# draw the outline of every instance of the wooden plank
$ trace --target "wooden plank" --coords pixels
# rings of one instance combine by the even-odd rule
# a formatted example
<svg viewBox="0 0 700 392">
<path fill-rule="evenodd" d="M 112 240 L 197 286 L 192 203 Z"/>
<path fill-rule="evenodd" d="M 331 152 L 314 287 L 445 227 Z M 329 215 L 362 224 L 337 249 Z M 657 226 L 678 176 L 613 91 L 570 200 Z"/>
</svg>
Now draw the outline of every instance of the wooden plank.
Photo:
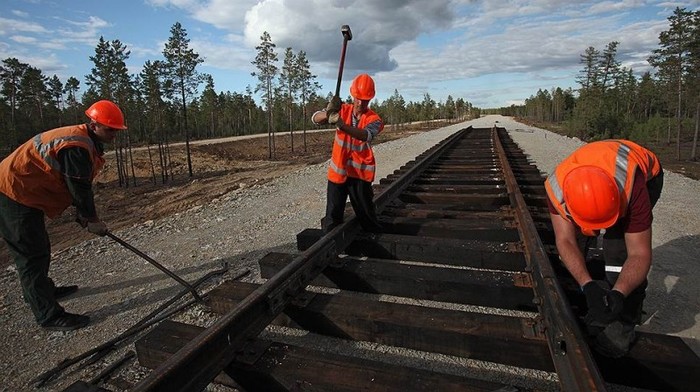
<svg viewBox="0 0 700 392">
<path fill-rule="evenodd" d="M 521 285 L 521 274 L 456 269 L 402 264 L 379 259 L 368 259 L 360 260 L 350 256 L 340 258 L 324 270 L 322 274 L 313 281 L 313 285 L 370 293 L 377 293 L 436 301 L 536 312 L 537 308 L 533 303 L 534 294 L 531 287 Z M 282 253 L 269 253 L 259 261 L 262 278 L 269 278 L 278 272 L 293 259 L 294 255 Z"/>
<path fill-rule="evenodd" d="M 181 323 L 168 320 L 164 320 L 151 330 L 144 336 L 135 342 L 135 348 L 139 365 L 152 369 L 156 368 L 167 359 L 173 355 L 182 347 L 201 333 L 205 329 L 200 327 Z M 213 380 L 217 383 L 233 387 L 238 387 L 228 375 L 222 372 Z"/>
<path fill-rule="evenodd" d="M 598 354 L 593 350 L 594 357 L 604 379 L 610 382 L 647 389 L 662 391 L 697 391 L 700 385 L 700 359 L 687 345 L 681 338 L 675 336 L 637 332 L 638 339 L 627 356 L 616 359 L 608 358 Z"/>
<path fill-rule="evenodd" d="M 477 313 L 396 303 L 376 301 L 362 297 L 346 295 L 342 293 L 334 295 L 307 292 L 308 303 L 288 306 L 284 313 L 297 325 L 312 332 L 347 339 L 365 341 L 498 363 L 553 372 L 553 367 L 545 340 L 525 338 L 525 334 L 532 331 L 532 319 L 522 317 L 510 317 L 494 314 Z M 210 305 L 215 312 L 225 313 L 257 288 L 257 284 L 241 282 L 226 282 L 209 292 Z M 278 318 L 276 322 L 288 326 L 288 320 Z"/>
<path fill-rule="evenodd" d="M 523 252 L 519 249 L 520 243 L 512 242 L 502 242 L 480 241 L 432 237 L 418 237 L 387 234 L 376 234 L 371 236 L 359 236 L 345 251 L 348 255 L 400 260 L 417 260 L 417 261 L 478 268 L 513 271 L 523 271 L 526 265 L 526 261 Z"/>
<path fill-rule="evenodd" d="M 429 184 L 413 183 L 407 189 L 411 192 L 422 192 L 427 193 L 440 192 L 444 193 L 467 194 L 473 193 L 486 195 L 491 194 L 498 194 L 506 192 L 505 184 L 469 185 L 465 185 L 443 184 L 439 183 Z"/>
<path fill-rule="evenodd" d="M 348 255 L 397 260 L 415 260 L 440 264 L 510 271 L 523 271 L 526 265 L 524 254 L 520 251 L 519 243 L 511 242 L 500 242 L 478 241 L 432 237 L 418 237 L 387 234 L 376 234 L 371 236 L 361 236 L 343 251 Z M 306 229 L 297 234 L 297 249 L 302 251 L 307 249 L 323 235 L 322 229 Z"/>
<path fill-rule="evenodd" d="M 510 203 L 507 193 L 495 194 L 450 194 L 434 192 L 411 192 L 407 191 L 398 196 L 400 200 L 409 203 L 421 203 L 430 204 L 434 203 L 443 204 L 476 204 L 484 206 L 500 206 L 509 205 Z"/>
<path fill-rule="evenodd" d="M 249 347 L 255 347 L 255 360 L 249 360 L 249 356 L 240 356 L 229 365 L 225 371 L 237 385 L 246 390 L 271 392 L 308 390 L 327 391 L 351 391 L 368 390 L 401 392 L 406 391 L 465 391 L 482 392 L 499 390 L 507 386 L 499 383 L 452 375 L 411 367 L 385 363 L 373 360 L 324 352 L 316 349 L 269 340 L 254 339 Z M 141 365 L 152 369 L 160 364 L 161 358 L 168 357 L 185 345 L 190 339 L 203 331 L 201 327 L 169 321 L 165 321 L 151 331 L 148 340 L 144 338 L 136 342 L 137 353 L 141 353 L 139 359 L 146 352 L 157 355 Z M 164 342 L 165 344 L 152 345 L 156 341 Z"/>
<path fill-rule="evenodd" d="M 496 210 L 486 211 L 467 211 L 447 208 L 449 205 L 441 205 L 445 208 L 437 208 L 433 205 L 417 204 L 405 204 L 398 206 L 391 205 L 384 208 L 381 214 L 381 218 L 392 217 L 418 218 L 429 219 L 447 219 L 462 220 L 477 225 L 481 225 L 486 222 L 490 222 L 490 224 L 499 225 L 506 227 L 514 225 L 514 217 L 510 209 L 505 208 Z"/>
<path fill-rule="evenodd" d="M 463 239 L 488 241 L 511 242 L 518 241 L 520 236 L 514 221 L 505 222 L 501 220 L 469 219 L 462 220 L 431 218 L 385 217 L 380 218 L 384 233 L 429 237 Z"/>
<path fill-rule="evenodd" d="M 502 178 L 494 176 L 495 177 L 479 178 L 463 178 L 441 177 L 421 177 L 412 183 L 418 185 L 445 185 L 468 186 L 493 186 L 506 185 Z"/>
</svg>

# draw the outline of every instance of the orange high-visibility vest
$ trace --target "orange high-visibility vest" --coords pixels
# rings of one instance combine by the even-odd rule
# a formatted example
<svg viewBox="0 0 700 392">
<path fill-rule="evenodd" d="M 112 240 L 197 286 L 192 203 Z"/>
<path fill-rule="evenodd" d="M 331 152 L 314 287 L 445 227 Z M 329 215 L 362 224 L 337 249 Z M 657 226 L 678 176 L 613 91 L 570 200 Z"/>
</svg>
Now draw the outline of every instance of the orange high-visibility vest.
<svg viewBox="0 0 700 392">
<path fill-rule="evenodd" d="M 26 206 L 42 210 L 49 218 L 54 218 L 60 215 L 72 202 L 72 197 L 65 183 L 58 160 L 58 153 L 61 149 L 69 147 L 80 147 L 85 149 L 89 152 L 92 163 L 92 174 L 90 180 L 92 181 L 104 165 L 104 159 L 98 152 L 93 141 L 88 134 L 87 124 L 58 128 L 38 134 L 20 146 L 0 163 L 0 191 L 11 199 Z"/>
<path fill-rule="evenodd" d="M 564 202 L 562 184 L 567 174 L 579 166 L 596 166 L 607 172 L 615 181 L 620 192 L 620 202 L 619 217 L 625 216 L 633 185 L 634 176 L 637 169 L 642 172 L 647 182 L 660 173 L 661 167 L 658 159 L 654 153 L 629 140 L 606 140 L 589 143 L 579 148 L 557 166 L 553 174 L 549 176 L 545 182 L 545 187 L 551 203 L 563 218 L 569 221 L 573 221 Z"/>
<path fill-rule="evenodd" d="M 370 143 L 354 138 L 351 135 L 336 129 L 332 153 L 328 171 L 328 180 L 335 183 L 340 184 L 344 183 L 348 177 L 357 178 L 371 183 L 375 177 L 376 166 L 375 159 Z M 369 124 L 376 121 L 381 121 L 380 117 L 369 108 L 365 113 L 362 114 L 356 127 L 363 129 Z M 352 125 L 352 117 L 353 105 L 347 104 L 343 104 L 339 113 L 342 120 L 348 125 Z M 378 131 L 383 130 L 383 123 Z"/>
</svg>

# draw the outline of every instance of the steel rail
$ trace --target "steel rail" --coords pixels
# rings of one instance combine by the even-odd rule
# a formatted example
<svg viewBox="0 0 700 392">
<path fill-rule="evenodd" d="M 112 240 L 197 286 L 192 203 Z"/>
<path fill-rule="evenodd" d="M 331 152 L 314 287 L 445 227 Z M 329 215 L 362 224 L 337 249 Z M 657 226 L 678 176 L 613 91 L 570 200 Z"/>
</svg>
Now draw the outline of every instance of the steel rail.
<svg viewBox="0 0 700 392">
<path fill-rule="evenodd" d="M 336 258 L 337 254 L 349 245 L 360 230 L 356 217 L 352 217 L 322 237 L 308 249 L 304 251 L 278 273 L 261 286 L 167 360 L 134 387 L 133 391 L 201 391 L 243 350 L 248 339 L 255 337 L 327 266 Z M 378 212 L 382 210 L 386 203 L 397 196 L 427 167 L 447 149 L 462 138 L 463 134 L 471 130 L 471 127 L 457 132 L 422 154 L 422 160 L 410 169 L 375 197 Z"/>
<path fill-rule="evenodd" d="M 525 250 L 525 257 L 533 279 L 533 287 L 545 328 L 544 333 L 548 341 L 549 348 L 562 390 L 567 391 L 605 391 L 605 385 L 576 321 L 568 301 L 553 269 L 510 165 L 504 148 L 498 135 L 498 130 L 495 126 L 492 130 L 492 135 L 505 177 L 506 186 L 516 215 L 517 225 Z"/>
</svg>

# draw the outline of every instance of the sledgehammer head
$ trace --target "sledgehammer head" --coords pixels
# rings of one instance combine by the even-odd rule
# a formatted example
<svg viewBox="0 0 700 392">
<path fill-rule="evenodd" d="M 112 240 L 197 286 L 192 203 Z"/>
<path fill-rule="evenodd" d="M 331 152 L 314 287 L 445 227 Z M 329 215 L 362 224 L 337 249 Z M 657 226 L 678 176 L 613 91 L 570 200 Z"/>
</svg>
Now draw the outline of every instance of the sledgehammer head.
<svg viewBox="0 0 700 392">
<path fill-rule="evenodd" d="M 350 28 L 349 25 L 343 25 L 341 28 L 341 32 L 344 38 L 349 41 L 350 40 L 352 39 L 352 33 Z"/>
</svg>

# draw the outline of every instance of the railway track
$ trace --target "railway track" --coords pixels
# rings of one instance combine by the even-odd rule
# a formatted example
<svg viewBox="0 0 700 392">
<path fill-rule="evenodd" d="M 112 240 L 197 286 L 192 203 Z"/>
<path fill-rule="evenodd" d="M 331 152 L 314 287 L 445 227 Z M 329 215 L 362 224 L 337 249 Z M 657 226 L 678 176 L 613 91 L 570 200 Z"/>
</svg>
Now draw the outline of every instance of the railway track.
<svg viewBox="0 0 700 392">
<path fill-rule="evenodd" d="M 297 235 L 299 254 L 270 253 L 259 262 L 264 283 L 227 282 L 208 293 L 209 305 L 222 316 L 208 329 L 174 322 L 164 322 L 135 344 L 141 365 L 154 368 L 148 377 L 134 387 L 133 391 L 191 391 L 203 389 L 214 380 L 250 391 L 333 390 L 430 391 L 518 391 L 531 389 L 528 378 L 546 379 L 544 385 L 566 391 L 603 391 L 613 384 L 657 390 L 692 390 L 700 383 L 700 360 L 680 339 L 664 335 L 642 334 L 628 357 L 614 361 L 591 352 L 578 323 L 585 310 L 578 288 L 558 262 L 548 217 L 542 175 L 510 139 L 504 128 L 468 128 L 459 131 L 380 182 L 375 200 L 385 230 L 380 234 L 363 233 L 353 217 L 326 235 L 310 228 Z M 278 331 L 293 331 L 304 338 L 285 340 Z M 314 344 L 323 341 L 331 346 L 320 347 Z"/>
</svg>

